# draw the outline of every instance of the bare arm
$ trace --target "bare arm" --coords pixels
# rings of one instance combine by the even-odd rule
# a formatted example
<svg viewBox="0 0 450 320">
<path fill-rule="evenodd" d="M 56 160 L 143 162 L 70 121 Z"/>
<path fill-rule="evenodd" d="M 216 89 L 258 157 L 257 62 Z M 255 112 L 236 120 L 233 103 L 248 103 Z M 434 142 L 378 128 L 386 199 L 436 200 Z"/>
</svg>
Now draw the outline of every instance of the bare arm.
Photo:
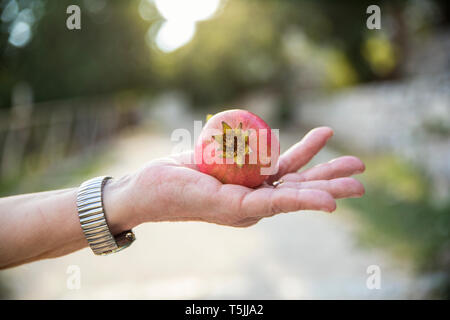
<svg viewBox="0 0 450 320">
<path fill-rule="evenodd" d="M 5 268 L 41 259 L 62 256 L 85 247 L 88 245 L 80 226 L 76 206 L 76 188 L 14 196 L 0 199 L 0 268 Z M 108 213 L 107 217 L 109 226 L 114 234 L 126 230 L 127 224 L 121 220 L 127 216 L 121 214 L 115 209 L 121 207 L 114 205 L 110 197 L 115 197 L 119 190 L 118 182 L 111 182 L 105 189 L 105 209 Z"/>
<path fill-rule="evenodd" d="M 223 184 L 211 176 L 200 173 L 192 163 L 190 154 L 181 155 L 153 161 L 137 172 L 107 183 L 104 189 L 104 203 L 106 219 L 114 235 L 145 222 L 166 221 L 202 221 L 237 227 L 246 227 L 256 224 L 259 220 L 279 213 L 303 210 L 318 210 L 332 212 L 336 207 L 335 199 L 362 196 L 364 192 L 362 184 L 350 176 L 364 171 L 364 164 L 357 158 L 348 156 L 342 157 L 301 172 L 296 172 L 311 160 L 326 143 L 333 133 L 330 128 L 322 127 L 312 131 L 280 157 L 280 171 L 270 181 L 282 178 L 285 182 L 275 188 L 268 184 L 252 189 L 237 185 Z M 41 259 L 61 256 L 75 251 L 87 246 L 78 218 L 76 206 L 76 188 L 70 189 L 15 196 L 0 199 L 0 268 L 6 268 Z"/>
</svg>

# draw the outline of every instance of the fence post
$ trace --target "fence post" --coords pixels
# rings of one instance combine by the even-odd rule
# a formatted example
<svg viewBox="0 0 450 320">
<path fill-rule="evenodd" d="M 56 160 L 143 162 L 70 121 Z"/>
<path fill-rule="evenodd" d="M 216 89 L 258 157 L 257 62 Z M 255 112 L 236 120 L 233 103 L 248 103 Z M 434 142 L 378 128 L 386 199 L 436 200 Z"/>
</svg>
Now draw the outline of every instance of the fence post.
<svg viewBox="0 0 450 320">
<path fill-rule="evenodd" d="M 30 123 L 33 106 L 33 95 L 32 88 L 26 83 L 19 83 L 12 89 L 12 106 L 10 116 L 9 127 L 6 135 L 0 171 L 2 179 L 8 179 L 17 176 L 22 168 L 22 164 L 25 150 L 31 131 Z"/>
</svg>

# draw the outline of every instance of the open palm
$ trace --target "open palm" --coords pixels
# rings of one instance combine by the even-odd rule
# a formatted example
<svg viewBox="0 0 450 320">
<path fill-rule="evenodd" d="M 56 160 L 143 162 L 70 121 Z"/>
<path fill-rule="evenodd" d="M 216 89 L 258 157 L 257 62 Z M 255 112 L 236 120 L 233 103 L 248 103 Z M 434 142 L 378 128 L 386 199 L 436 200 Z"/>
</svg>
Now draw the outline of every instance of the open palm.
<svg viewBox="0 0 450 320">
<path fill-rule="evenodd" d="M 257 223 L 260 219 L 284 212 L 303 210 L 318 210 L 332 212 L 336 207 L 335 198 L 359 197 L 364 194 L 364 188 L 360 182 L 350 176 L 364 171 L 364 164 L 357 157 L 345 156 L 300 172 L 296 172 L 309 162 L 324 146 L 333 133 L 329 127 L 320 127 L 311 131 L 299 142 L 293 146 L 280 157 L 278 174 L 269 178 L 268 182 L 256 189 L 230 184 L 223 184 L 213 177 L 198 171 L 192 160 L 192 153 L 180 154 L 151 162 L 131 178 L 133 187 L 129 197 L 132 202 L 133 212 L 139 223 L 150 221 L 202 221 L 238 227 L 246 227 Z M 284 181 L 275 187 L 271 184 L 275 181 Z"/>
</svg>

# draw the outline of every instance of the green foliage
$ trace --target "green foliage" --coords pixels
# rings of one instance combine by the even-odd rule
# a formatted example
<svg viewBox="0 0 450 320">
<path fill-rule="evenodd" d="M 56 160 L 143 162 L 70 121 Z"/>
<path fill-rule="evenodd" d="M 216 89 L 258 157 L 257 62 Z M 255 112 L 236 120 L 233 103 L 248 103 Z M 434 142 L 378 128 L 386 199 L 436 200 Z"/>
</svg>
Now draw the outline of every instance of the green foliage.
<svg viewBox="0 0 450 320">
<path fill-rule="evenodd" d="M 366 194 L 362 199 L 346 201 L 346 203 L 356 209 L 357 215 L 365 222 L 361 236 L 364 241 L 372 244 L 383 245 L 399 256 L 413 260 L 419 269 L 430 271 L 446 271 L 449 266 L 445 256 L 450 249 L 450 202 L 437 204 L 429 190 L 429 185 L 425 176 L 407 162 L 394 157 L 375 157 L 366 160 L 367 169 L 364 178 L 366 189 Z"/>
<path fill-rule="evenodd" d="M 238 95 L 245 90 L 266 84 L 275 77 L 277 72 L 281 72 L 284 61 L 280 51 L 280 38 L 272 17 L 274 11 L 271 6 L 265 5 L 260 6 L 254 2 L 230 1 L 221 15 L 217 18 L 200 24 L 196 35 L 192 42 L 185 47 L 169 54 L 163 54 L 153 51 L 152 60 L 159 78 L 170 86 L 181 88 L 192 94 L 196 102 L 200 104 L 211 102 L 223 102 Z"/>
<path fill-rule="evenodd" d="M 277 90 L 284 96 L 303 88 L 297 83 L 305 83 L 304 87 L 332 88 L 350 85 L 360 81 L 370 81 L 391 76 L 398 70 L 404 54 L 403 41 L 390 37 L 395 33 L 388 24 L 383 26 L 389 37 L 377 38 L 375 31 L 368 31 L 365 27 L 366 7 L 373 2 L 363 1 L 346 3 L 331 1 L 284 1 L 228 0 L 215 18 L 197 24 L 197 31 L 191 43 L 169 54 L 161 53 L 149 38 L 154 37 L 163 19 L 152 5 L 146 9 L 152 19 L 144 20 L 139 14 L 140 0 L 126 1 L 114 0 L 106 2 L 106 6 L 98 12 L 90 10 L 84 1 L 79 3 L 82 13 L 81 30 L 71 31 L 66 28 L 66 7 L 74 2 L 67 0 L 37 0 L 33 2 L 22 0 L 13 0 L 18 2 L 21 10 L 31 8 L 38 18 L 32 26 L 32 39 L 25 47 L 17 48 L 8 43 L 9 24 L 1 22 L 0 45 L 0 108 L 10 107 L 11 90 L 18 82 L 27 81 L 33 89 L 36 102 L 113 92 L 118 90 L 131 89 L 150 93 L 168 89 L 179 89 L 191 96 L 196 105 L 229 103 L 247 91 L 256 88 L 269 88 Z M 384 20 L 400 21 L 394 26 L 405 38 L 410 36 L 408 25 L 400 23 L 406 8 L 418 5 L 407 0 L 382 3 Z M 289 45 L 300 40 L 300 47 L 294 47 L 295 56 L 287 52 Z M 420 18 L 424 25 L 431 24 L 433 20 L 426 16 Z M 323 77 L 323 81 L 315 82 L 315 77 Z M 374 47 L 379 54 L 369 54 Z"/>
<path fill-rule="evenodd" d="M 33 37 L 29 44 L 22 48 L 13 47 L 7 43 L 7 38 L 4 33 L 0 45 L 1 62 L 0 77 L 0 106 L 7 107 L 10 103 L 10 92 L 13 86 L 19 82 L 25 81 L 32 85 L 36 101 L 46 101 L 86 95 L 92 95 L 113 92 L 121 88 L 135 88 L 144 83 L 151 85 L 152 78 L 146 77 L 151 67 L 148 60 L 143 55 L 147 48 L 143 40 L 146 29 L 146 25 L 137 16 L 137 1 L 109 1 L 107 7 L 100 13 L 91 13 L 80 4 L 82 11 L 82 29 L 75 31 L 69 31 L 66 27 L 66 8 L 74 2 L 66 0 L 58 1 L 44 1 L 44 13 L 41 19 L 33 26 Z"/>
</svg>

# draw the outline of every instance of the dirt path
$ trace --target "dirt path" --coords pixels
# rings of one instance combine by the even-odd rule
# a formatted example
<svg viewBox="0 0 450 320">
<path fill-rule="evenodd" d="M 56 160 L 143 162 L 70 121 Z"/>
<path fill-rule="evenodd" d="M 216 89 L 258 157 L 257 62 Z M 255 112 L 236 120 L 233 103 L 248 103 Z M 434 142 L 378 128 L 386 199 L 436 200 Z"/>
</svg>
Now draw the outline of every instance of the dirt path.
<svg viewBox="0 0 450 320">
<path fill-rule="evenodd" d="M 86 249 L 65 257 L 38 262 L 2 272 L 3 276 L 8 279 L 14 298 L 36 299 L 121 298 L 145 299 L 150 298 L 261 298 L 265 299 L 340 298 L 407 298 L 420 296 L 420 286 L 404 266 L 396 265 L 389 256 L 381 252 L 358 247 L 351 231 L 354 226 L 346 209 L 342 208 L 332 215 L 313 212 L 301 212 L 282 215 L 264 221 L 249 229 L 236 229 L 201 223 L 157 223 L 141 225 L 135 229 L 138 239 L 131 248 L 118 254 L 104 257 L 95 257 Z M 115 150 L 103 157 L 107 165 L 97 173 L 117 176 L 138 168 L 145 162 L 169 153 L 171 146 L 168 135 L 150 135 L 144 130 L 122 136 L 110 149 Z M 381 269 L 381 290 L 369 290 L 366 286 L 368 265 L 378 265 Z M 68 289 L 67 282 L 70 275 L 66 272 L 71 265 L 79 266 L 81 274 L 81 289 Z M 322 157 L 331 156 L 325 150 Z"/>
</svg>

